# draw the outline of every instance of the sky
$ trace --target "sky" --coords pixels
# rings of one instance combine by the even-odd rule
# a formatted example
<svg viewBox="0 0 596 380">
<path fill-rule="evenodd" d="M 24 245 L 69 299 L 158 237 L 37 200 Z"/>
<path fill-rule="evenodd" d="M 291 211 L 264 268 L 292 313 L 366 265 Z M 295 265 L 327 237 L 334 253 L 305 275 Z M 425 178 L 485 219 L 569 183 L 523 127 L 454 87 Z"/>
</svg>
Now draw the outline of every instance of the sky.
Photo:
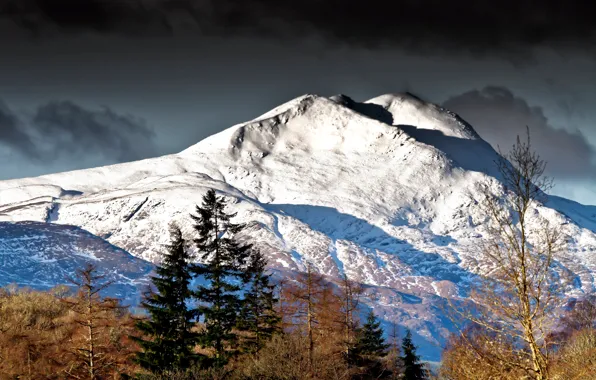
<svg viewBox="0 0 596 380">
<path fill-rule="evenodd" d="M 263 0 L 0 0 L 0 179 L 16 178 L 122 162 L 178 152 L 210 135 L 238 123 L 255 118 L 282 103 L 308 92 L 326 96 L 343 93 L 360 102 L 387 93 L 408 92 L 459 113 L 489 143 L 507 150 L 528 125 L 534 147 L 545 160 L 556 185 L 552 192 L 586 204 L 596 204 L 596 25 L 596 6 L 589 2 L 509 0 L 493 1 L 463 1 L 413 0 L 401 1 L 303 0 L 299 2 Z"/>
</svg>

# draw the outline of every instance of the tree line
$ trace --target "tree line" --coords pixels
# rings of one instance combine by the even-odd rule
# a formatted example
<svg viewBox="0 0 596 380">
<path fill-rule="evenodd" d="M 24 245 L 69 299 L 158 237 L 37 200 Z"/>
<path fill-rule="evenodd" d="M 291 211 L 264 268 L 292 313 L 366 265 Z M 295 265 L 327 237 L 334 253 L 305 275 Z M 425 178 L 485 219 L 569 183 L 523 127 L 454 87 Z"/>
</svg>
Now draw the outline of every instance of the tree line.
<svg viewBox="0 0 596 380">
<path fill-rule="evenodd" d="M 232 223 L 235 214 L 227 212 L 224 198 L 209 189 L 193 216 L 196 239 L 187 242 L 178 227 L 171 226 L 169 245 L 151 280 L 153 285 L 145 292 L 141 305 L 146 315 L 133 315 L 117 299 L 101 297 L 100 293 L 111 284 L 92 264 L 79 270 L 69 281 L 79 291 L 73 296 L 63 286 L 46 293 L 28 290 L 6 289 L 0 296 L 0 326 L 7 326 L 0 330 L 0 375 L 28 379 L 47 378 L 100 379 L 115 378 L 158 379 L 403 379 L 426 379 L 428 374 L 417 354 L 409 331 L 400 343 L 396 333 L 388 343 L 381 324 L 371 309 L 363 320 L 363 287 L 345 277 L 338 283 L 331 282 L 308 266 L 305 272 L 274 284 L 265 258 L 259 250 L 239 238 L 245 225 Z M 11 349 L 8 343 L 18 340 L 23 351 Z M 15 316 L 11 310 L 23 306 Z"/>
<path fill-rule="evenodd" d="M 194 377 L 201 373 L 237 376 L 229 365 L 247 356 L 258 362 L 263 356 L 263 350 L 276 336 L 280 339 L 296 339 L 304 341 L 305 367 L 295 378 L 325 378 L 330 366 L 320 366 L 321 350 L 336 350 L 327 354 L 336 357 L 335 371 L 346 379 L 388 378 L 402 369 L 396 365 L 392 372 L 384 360 L 390 345 L 385 343 L 384 333 L 373 311 L 369 313 L 365 323 L 360 324 L 359 317 L 362 288 L 345 277 L 338 288 L 307 266 L 307 270 L 292 281 L 282 282 L 275 286 L 266 268 L 267 261 L 260 251 L 249 244 L 241 244 L 238 236 L 245 226 L 231 222 L 235 214 L 226 212 L 226 200 L 213 190 L 209 190 L 192 216 L 197 237 L 194 242 L 200 263 L 195 263 L 178 228 L 172 228 L 172 242 L 153 280 L 156 290 L 147 295 L 142 304 L 151 317 L 136 324 L 145 337 L 135 338 L 141 348 L 136 358 L 141 367 L 153 375 L 171 377 L 189 370 Z M 405 379 L 426 378 L 408 334 L 403 342 L 408 351 L 403 368 L 414 374 L 406 373 Z M 263 373 L 243 374 L 249 378 L 286 378 L 288 372 L 270 369 Z"/>
</svg>

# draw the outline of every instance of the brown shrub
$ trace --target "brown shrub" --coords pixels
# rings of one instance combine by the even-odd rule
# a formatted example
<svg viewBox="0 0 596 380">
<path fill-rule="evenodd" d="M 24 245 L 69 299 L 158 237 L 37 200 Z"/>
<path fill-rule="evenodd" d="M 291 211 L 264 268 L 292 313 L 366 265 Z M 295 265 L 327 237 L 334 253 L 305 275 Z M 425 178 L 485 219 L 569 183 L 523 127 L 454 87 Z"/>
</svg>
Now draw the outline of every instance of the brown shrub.
<svg viewBox="0 0 596 380">
<path fill-rule="evenodd" d="M 326 336 L 329 340 L 320 344 L 315 347 L 313 358 L 313 377 L 309 376 L 308 338 L 297 332 L 275 336 L 260 352 L 258 356 L 248 356 L 237 364 L 239 379 L 247 379 L 280 380 L 317 379 L 349 379 L 356 374 L 356 370 L 347 367 L 342 357 L 342 346 L 336 343 L 341 340 L 337 337 L 332 337 L 330 332 Z"/>
<path fill-rule="evenodd" d="M 596 378 L 596 329 L 587 328 L 573 333 L 558 355 L 553 364 L 553 379 L 558 380 L 590 380 Z"/>
<path fill-rule="evenodd" d="M 528 373 L 518 367 L 528 363 L 520 363 L 522 359 L 515 356 L 513 351 L 507 342 L 503 342 L 481 330 L 469 330 L 464 332 L 464 336 L 453 336 L 443 352 L 442 363 L 439 374 L 441 379 L 450 380 L 517 380 L 526 378 Z"/>
</svg>

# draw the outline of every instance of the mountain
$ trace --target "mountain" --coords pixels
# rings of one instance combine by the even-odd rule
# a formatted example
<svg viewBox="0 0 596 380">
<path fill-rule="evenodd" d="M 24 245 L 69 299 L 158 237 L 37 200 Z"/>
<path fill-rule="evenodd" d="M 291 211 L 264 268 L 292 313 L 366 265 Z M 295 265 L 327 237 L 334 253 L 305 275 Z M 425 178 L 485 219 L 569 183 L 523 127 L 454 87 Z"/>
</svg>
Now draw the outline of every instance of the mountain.
<svg viewBox="0 0 596 380">
<path fill-rule="evenodd" d="M 136 258 L 127 252 L 92 234 L 77 227 L 73 226 L 35 222 L 20 222 L 14 223 L 0 222 L 0 286 L 17 285 L 35 288 L 50 288 L 60 284 L 69 284 L 66 278 L 74 276 L 76 270 L 84 267 L 86 263 L 93 263 L 101 273 L 106 275 L 105 281 L 114 282 L 107 290 L 108 295 L 126 299 L 128 303 L 136 304 L 140 299 L 141 292 L 148 283 L 148 276 L 154 265 Z"/>
<path fill-rule="evenodd" d="M 477 203 L 480 182 L 493 181 L 495 192 L 503 192 L 493 163 L 498 154 L 460 116 L 408 94 L 388 94 L 361 103 L 341 94 L 330 98 L 310 94 L 296 98 L 251 121 L 236 125 L 210 137 L 177 154 L 117 165 L 32 178 L 0 182 L 0 218 L 6 222 L 33 221 L 77 226 L 144 260 L 158 262 L 167 238 L 168 223 L 178 222 L 187 238 L 193 236 L 190 215 L 209 187 L 228 197 L 239 221 L 248 223 L 246 236 L 264 251 L 278 274 L 286 276 L 304 269 L 307 262 L 332 279 L 343 274 L 369 287 L 369 303 L 384 321 L 394 321 L 415 331 L 415 341 L 426 359 L 436 361 L 450 325 L 443 315 L 444 299 L 466 297 L 470 280 L 484 267 L 474 252 L 485 231 L 486 220 Z M 535 206 L 534 214 L 562 227 L 570 248 L 560 258 L 561 266 L 575 276 L 574 287 L 567 292 L 573 298 L 595 290 L 596 208 L 553 197 L 548 204 Z"/>
</svg>

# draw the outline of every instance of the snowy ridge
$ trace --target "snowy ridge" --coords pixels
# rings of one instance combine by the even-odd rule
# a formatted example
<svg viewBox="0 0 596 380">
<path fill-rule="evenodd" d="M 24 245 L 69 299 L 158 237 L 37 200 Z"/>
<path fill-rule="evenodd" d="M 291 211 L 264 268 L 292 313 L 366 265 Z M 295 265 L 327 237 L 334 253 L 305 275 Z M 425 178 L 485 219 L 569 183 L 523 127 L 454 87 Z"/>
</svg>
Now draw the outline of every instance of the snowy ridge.
<svg viewBox="0 0 596 380">
<path fill-rule="evenodd" d="M 359 104 L 343 94 L 329 98 L 313 95 L 301 96 L 253 120 L 233 126 L 177 154 L 142 161 L 26 179 L 0 182 L 0 220 L 13 221 L 27 220 L 76 225 L 142 259 L 158 262 L 167 238 L 166 230 L 172 220 L 180 225 L 187 238 L 192 233 L 190 215 L 209 187 L 227 196 L 240 221 L 248 223 L 247 236 L 268 255 L 272 267 L 286 274 L 301 270 L 308 261 L 330 278 L 344 274 L 368 286 L 374 296 L 370 303 L 381 317 L 408 326 L 419 334 L 415 337 L 427 359 L 436 360 L 449 325 L 440 315 L 444 297 L 465 297 L 470 279 L 483 268 L 473 251 L 483 234 L 485 220 L 476 203 L 479 182 L 490 179 L 497 193 L 503 192 L 492 166 L 497 153 L 460 116 L 407 94 L 387 94 Z M 577 296 L 595 290 L 596 209 L 555 197 L 546 205 L 539 205 L 533 210 L 536 220 L 544 218 L 563 227 L 569 242 L 569 251 L 560 257 L 561 266 L 577 278 L 568 295 Z"/>
</svg>

